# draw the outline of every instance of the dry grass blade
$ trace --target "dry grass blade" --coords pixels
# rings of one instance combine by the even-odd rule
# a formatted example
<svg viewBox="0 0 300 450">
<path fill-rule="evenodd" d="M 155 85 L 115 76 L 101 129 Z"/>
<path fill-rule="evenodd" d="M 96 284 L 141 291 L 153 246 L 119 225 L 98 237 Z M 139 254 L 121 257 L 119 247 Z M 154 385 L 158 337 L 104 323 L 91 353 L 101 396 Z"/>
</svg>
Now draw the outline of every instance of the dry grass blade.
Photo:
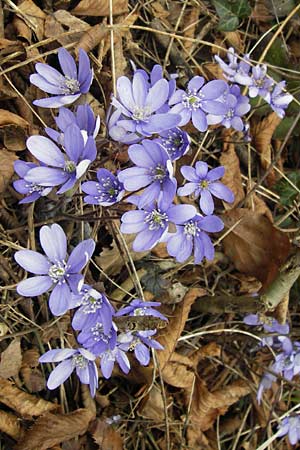
<svg viewBox="0 0 300 450">
<path fill-rule="evenodd" d="M 93 417 L 93 413 L 86 409 L 79 409 L 69 414 L 59 414 L 47 413 L 36 420 L 32 427 L 26 432 L 21 440 L 16 445 L 15 450 L 45 450 L 65 441 L 69 440 L 76 436 L 84 434 L 87 430 L 90 422 Z"/>
<path fill-rule="evenodd" d="M 30 419 L 35 416 L 39 416 L 55 409 L 59 406 L 55 404 L 36 397 L 25 392 L 21 390 L 17 387 L 11 382 L 4 379 L 0 379 L 0 402 L 3 403 L 18 413 L 22 418 L 26 419 Z"/>
</svg>

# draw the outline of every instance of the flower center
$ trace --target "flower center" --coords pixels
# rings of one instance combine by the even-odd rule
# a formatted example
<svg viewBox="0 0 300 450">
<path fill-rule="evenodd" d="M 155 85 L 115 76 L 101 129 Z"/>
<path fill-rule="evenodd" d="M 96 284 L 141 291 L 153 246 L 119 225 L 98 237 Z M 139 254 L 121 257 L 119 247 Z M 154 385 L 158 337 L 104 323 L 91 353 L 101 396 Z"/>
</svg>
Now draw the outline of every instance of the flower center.
<svg viewBox="0 0 300 450">
<path fill-rule="evenodd" d="M 70 77 L 69 76 L 65 76 L 64 85 L 62 86 L 62 90 L 63 88 L 65 94 L 74 94 L 80 91 L 80 84 L 78 80 Z"/>
<path fill-rule="evenodd" d="M 26 184 L 26 188 L 28 188 L 28 193 L 31 194 L 35 192 L 39 192 L 40 193 L 46 188 L 44 187 L 34 183 L 29 183 L 31 184 Z"/>
<path fill-rule="evenodd" d="M 201 106 L 201 100 L 203 97 L 204 96 L 200 93 L 198 94 L 189 92 L 183 95 L 183 98 L 182 103 L 186 109 L 195 110 L 200 108 Z"/>
<path fill-rule="evenodd" d="M 152 171 L 153 176 L 154 180 L 159 180 L 161 182 L 163 181 L 166 175 L 166 170 L 164 166 L 160 164 L 158 164 Z"/>
<path fill-rule="evenodd" d="M 199 184 L 199 186 L 203 189 L 207 189 L 209 185 L 209 182 L 206 180 L 202 180 Z"/>
<path fill-rule="evenodd" d="M 53 264 L 49 269 L 48 274 L 53 282 L 56 282 L 62 281 L 66 273 L 66 264 L 63 262 L 58 262 L 57 264 Z"/>
<path fill-rule="evenodd" d="M 94 327 L 91 328 L 91 332 L 93 336 L 94 341 L 98 342 L 101 341 L 105 343 L 106 344 L 108 344 L 111 337 L 111 333 L 107 334 L 106 335 L 103 331 L 103 327 L 102 323 L 98 322 L 97 323 Z"/>
<path fill-rule="evenodd" d="M 103 303 L 102 296 L 99 296 L 99 298 L 94 298 L 91 294 L 89 290 L 83 297 L 80 305 L 84 314 L 88 314 L 95 313 L 98 309 L 102 308 Z"/>
<path fill-rule="evenodd" d="M 195 223 L 196 222 L 190 222 L 186 223 L 184 227 L 184 234 L 188 235 L 189 236 L 196 236 L 199 229 Z"/>
<path fill-rule="evenodd" d="M 77 367 L 81 369 L 84 369 L 88 364 L 88 360 L 82 355 L 74 355 L 72 358 L 72 363 L 73 367 Z"/>
<path fill-rule="evenodd" d="M 156 209 L 150 213 L 146 216 L 145 221 L 145 222 L 149 224 L 149 230 L 157 230 L 160 228 L 165 228 L 166 226 L 166 222 L 168 221 L 168 217 L 166 213 L 161 213 L 160 210 Z"/>
<path fill-rule="evenodd" d="M 140 107 L 136 106 L 133 111 L 132 118 L 138 122 L 143 121 L 147 121 L 151 114 L 151 110 L 150 107 Z"/>
<path fill-rule="evenodd" d="M 145 316 L 146 314 L 146 308 L 144 307 L 140 307 L 142 308 L 136 308 L 134 311 L 134 316 Z"/>
<path fill-rule="evenodd" d="M 75 162 L 71 161 L 66 161 L 64 170 L 68 173 L 72 173 L 76 170 L 76 166 Z"/>
<path fill-rule="evenodd" d="M 231 110 L 230 108 L 226 114 L 225 113 L 225 118 L 232 119 L 230 118 L 234 117 L 234 110 L 232 107 Z"/>
</svg>

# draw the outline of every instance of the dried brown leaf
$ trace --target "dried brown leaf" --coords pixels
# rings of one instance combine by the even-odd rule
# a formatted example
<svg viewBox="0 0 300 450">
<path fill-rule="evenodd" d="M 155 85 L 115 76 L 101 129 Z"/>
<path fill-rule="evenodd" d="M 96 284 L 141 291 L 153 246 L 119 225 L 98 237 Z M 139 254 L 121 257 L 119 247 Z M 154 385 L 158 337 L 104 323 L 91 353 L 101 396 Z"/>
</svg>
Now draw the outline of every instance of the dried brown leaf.
<svg viewBox="0 0 300 450">
<path fill-rule="evenodd" d="M 285 261 L 288 255 L 290 248 L 289 238 L 281 231 L 274 226 L 266 216 L 243 208 L 227 211 L 222 217 L 226 227 L 230 228 L 240 220 L 241 221 L 223 241 L 224 249 L 225 254 L 231 259 L 238 270 L 249 275 L 255 276 L 259 280 L 266 286 L 276 277 L 279 268 Z"/>
<path fill-rule="evenodd" d="M 175 387 L 188 389 L 192 385 L 195 374 L 193 370 L 193 362 L 186 356 L 180 354 L 174 351 L 162 372 L 163 381 Z"/>
<path fill-rule="evenodd" d="M 17 417 L 10 413 L 3 411 L 0 410 L 0 432 L 5 433 L 14 439 L 17 440 L 20 438 L 22 433 L 21 424 L 20 420 Z"/>
<path fill-rule="evenodd" d="M 14 153 L 10 152 L 3 148 L 1 149 L 0 150 L 0 165 L 1 169 L 0 174 L 0 194 L 2 194 L 6 189 L 11 180 L 12 177 L 14 173 L 14 161 L 18 159 L 16 155 Z"/>
<path fill-rule="evenodd" d="M 45 22 L 45 37 L 55 37 L 58 42 L 62 45 L 65 45 L 81 39 L 85 32 L 91 29 L 91 26 L 85 22 L 73 16 L 70 12 L 63 10 L 59 10 L 48 16 Z M 68 31 L 72 31 L 72 35 L 64 35 L 66 31 L 66 27 Z"/>
<path fill-rule="evenodd" d="M 52 403 L 36 397 L 21 390 L 17 387 L 11 382 L 4 379 L 0 379 L 0 402 L 6 405 L 17 412 L 22 418 L 26 419 L 30 419 L 34 416 L 38 416 L 55 409 L 59 406 Z"/>
<path fill-rule="evenodd" d="M 33 368 L 26 366 L 22 367 L 20 372 L 25 386 L 28 391 L 32 393 L 36 393 L 41 391 L 41 390 L 45 389 L 46 385 L 45 378 L 39 368 Z"/>
<path fill-rule="evenodd" d="M 234 143 L 229 143 L 225 150 L 222 154 L 220 158 L 220 164 L 225 167 L 225 174 L 223 178 L 222 177 L 222 182 L 232 190 L 235 196 L 234 202 L 229 204 L 230 203 L 224 203 L 225 209 L 231 209 L 240 203 L 239 202 L 243 200 L 245 196 L 242 184 L 242 180 L 240 167 L 240 163 L 235 151 Z"/>
<path fill-rule="evenodd" d="M 22 359 L 21 350 L 20 339 L 14 339 L 9 345 L 6 350 L 1 353 L 0 372 L 0 377 L 7 379 L 8 378 L 17 376 L 21 367 Z"/>
<path fill-rule="evenodd" d="M 0 127 L 5 126 L 3 125 L 8 125 L 12 124 L 17 125 L 25 129 L 27 129 L 29 125 L 29 123 L 25 120 L 16 114 L 13 113 L 7 110 L 1 109 L 0 110 Z"/>
<path fill-rule="evenodd" d="M 163 421 L 165 415 L 164 412 L 164 403 L 163 396 L 161 390 L 157 385 L 153 385 L 148 395 L 146 400 L 141 409 L 139 413 L 142 417 L 158 422 Z"/>
<path fill-rule="evenodd" d="M 37 36 L 38 40 L 42 40 L 44 37 L 44 21 L 46 18 L 46 14 L 31 0 L 26 0 L 21 3 L 18 6 L 19 11 L 21 11 L 21 14 L 17 14 L 21 20 L 25 22 L 26 26 L 30 28 Z M 26 37 L 27 31 L 24 36 L 27 40 L 31 41 L 31 37 L 29 36 Z"/>
<path fill-rule="evenodd" d="M 89 29 L 82 35 L 76 48 L 77 50 L 81 48 L 88 52 L 98 45 L 107 35 L 109 30 L 107 26 L 104 24 L 97 24 Z"/>
<path fill-rule="evenodd" d="M 157 358 L 159 362 L 161 371 L 163 371 L 165 366 L 169 362 L 177 344 L 179 338 L 183 330 L 190 311 L 192 305 L 196 299 L 206 294 L 206 290 L 199 288 L 191 288 L 184 297 L 182 302 L 176 306 L 175 310 L 171 313 L 172 315 L 166 328 L 162 330 L 158 338 L 159 342 L 163 345 L 164 349 L 163 351 L 157 353 Z"/>
<path fill-rule="evenodd" d="M 251 125 L 251 134 L 253 137 L 253 144 L 256 149 L 260 155 L 260 160 L 262 168 L 266 170 L 269 166 L 271 162 L 272 156 L 272 152 L 271 143 L 272 137 L 277 127 L 282 120 L 274 111 L 265 118 L 256 123 Z M 267 178 L 268 183 L 271 187 L 276 181 L 274 169 L 272 169 Z"/>
<path fill-rule="evenodd" d="M 188 38 L 195 38 L 195 34 L 198 23 L 199 16 L 201 11 L 200 7 L 195 5 L 190 9 L 186 10 L 184 17 L 184 36 Z M 195 44 L 193 41 L 185 40 L 187 41 L 183 41 L 183 44 L 187 52 L 187 53 L 191 52 Z"/>
<path fill-rule="evenodd" d="M 92 423 L 89 430 L 91 433 L 95 442 L 99 445 L 99 450 L 123 450 L 123 441 L 120 435 L 112 426 L 108 424 L 104 421 L 98 419 Z"/>
<path fill-rule="evenodd" d="M 68 414 L 54 414 L 49 412 L 38 418 L 31 428 L 26 432 L 21 440 L 16 444 L 15 450 L 45 450 L 65 441 L 69 440 L 76 436 L 84 434 L 87 430 L 90 422 L 93 417 L 93 413 L 86 409 L 79 409 Z"/>
<path fill-rule="evenodd" d="M 72 11 L 73 14 L 81 16 L 109 16 L 110 12 L 109 5 L 109 0 L 81 0 L 78 4 Z M 114 0 L 112 3 L 112 14 L 117 15 L 128 12 L 128 0 Z"/>
</svg>

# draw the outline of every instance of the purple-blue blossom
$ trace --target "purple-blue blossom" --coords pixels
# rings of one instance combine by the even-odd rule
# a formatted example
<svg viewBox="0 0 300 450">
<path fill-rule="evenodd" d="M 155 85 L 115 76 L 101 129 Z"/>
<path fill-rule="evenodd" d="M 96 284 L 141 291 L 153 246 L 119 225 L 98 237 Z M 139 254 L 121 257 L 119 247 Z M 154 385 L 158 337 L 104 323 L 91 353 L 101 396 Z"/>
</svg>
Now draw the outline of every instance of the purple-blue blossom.
<svg viewBox="0 0 300 450">
<path fill-rule="evenodd" d="M 204 217 L 198 214 L 191 219 L 180 225 L 176 225 L 176 233 L 170 233 L 166 239 L 167 241 L 167 250 L 170 255 L 176 258 L 177 261 L 181 263 L 187 260 L 193 252 L 195 264 L 200 264 L 204 257 L 209 260 L 213 259 L 215 254 L 214 247 L 207 233 L 212 232 L 220 232 L 224 227 L 222 220 L 216 216 L 212 215 Z"/>
<path fill-rule="evenodd" d="M 225 101 L 229 109 L 224 115 L 207 114 L 207 121 L 209 125 L 214 124 L 220 124 L 227 128 L 233 127 L 232 128 L 238 131 L 244 131 L 244 125 L 243 121 L 241 117 L 245 115 L 251 108 L 248 97 L 241 94 L 239 85 L 234 85 L 230 87 L 229 92 Z"/>
<path fill-rule="evenodd" d="M 191 205 L 175 205 L 171 203 L 167 204 L 163 200 L 161 195 L 156 204 L 147 205 L 142 209 L 126 212 L 121 218 L 122 223 L 120 229 L 122 233 L 126 234 L 137 233 L 132 246 L 134 251 L 144 251 L 152 249 L 155 245 L 163 239 L 167 232 L 170 223 L 181 224 L 195 216 L 197 210 Z M 140 200 L 136 200 L 137 204 Z"/>
<path fill-rule="evenodd" d="M 109 206 L 114 204 L 120 201 L 123 197 L 125 193 L 124 185 L 116 176 L 106 169 L 102 168 L 97 171 L 97 176 L 98 182 L 92 181 L 88 181 L 83 183 L 81 187 L 83 192 L 87 194 L 84 198 L 84 202 L 88 204 L 92 204 L 104 206 Z"/>
<path fill-rule="evenodd" d="M 131 340 L 130 345 L 128 350 L 133 351 L 136 358 L 140 363 L 141 365 L 146 366 L 150 363 L 150 349 L 152 348 L 156 350 L 162 350 L 165 348 L 161 344 L 151 337 L 156 334 L 156 330 L 146 330 L 132 333 L 126 333 L 130 337 L 131 335 Z"/>
<path fill-rule="evenodd" d="M 54 68 L 47 64 L 41 63 L 37 63 L 35 66 L 37 73 L 30 76 L 30 82 L 45 92 L 55 95 L 51 97 L 35 100 L 33 103 L 38 106 L 49 108 L 59 108 L 62 106 L 71 104 L 79 98 L 82 94 L 86 94 L 89 90 L 93 77 L 93 73 L 87 53 L 83 49 L 79 49 L 79 57 L 78 70 L 74 59 L 66 49 L 60 48 L 58 51 L 58 57 L 61 69 L 63 74 Z"/>
<path fill-rule="evenodd" d="M 113 127 L 120 127 L 129 133 L 148 137 L 155 133 L 160 133 L 160 132 L 177 126 L 181 118 L 178 114 L 162 113 L 157 113 L 166 103 L 169 97 L 169 84 L 167 80 L 163 79 L 159 79 L 150 87 L 142 73 L 136 71 L 131 82 L 129 78 L 123 76 L 117 79 L 117 98 L 113 97 L 111 102 L 118 112 L 115 117 L 119 114 L 120 118 L 117 120 L 113 119 Z"/>
<path fill-rule="evenodd" d="M 273 109 L 280 118 L 283 118 L 285 115 L 285 110 L 293 99 L 293 96 L 284 91 L 286 85 L 286 81 L 280 81 L 282 82 L 276 84 L 270 94 L 270 97 L 267 101 L 272 109 Z"/>
<path fill-rule="evenodd" d="M 86 327 L 82 329 L 77 338 L 78 342 L 85 348 L 92 352 L 94 355 L 98 356 L 107 350 L 112 350 L 115 348 L 117 340 L 117 326 L 113 323 L 109 330 L 104 331 L 104 325 L 101 321 L 101 316 L 96 313 L 91 315 L 88 322 Z"/>
<path fill-rule="evenodd" d="M 281 338 L 285 338 L 289 333 L 289 327 L 288 323 L 284 324 L 279 324 L 277 320 L 271 317 L 261 316 L 258 314 L 250 314 L 245 316 L 243 320 L 244 323 L 251 326 L 263 326 L 264 332 L 268 334 L 262 336 L 262 338 L 260 342 L 260 346 L 269 345 L 270 347 L 274 347 L 274 349 L 281 349 L 283 344 Z"/>
<path fill-rule="evenodd" d="M 112 317 L 114 313 L 114 309 L 107 298 L 104 293 L 100 293 L 88 285 L 84 284 L 78 294 L 72 294 L 71 301 L 68 308 L 78 308 L 75 312 L 72 321 L 72 327 L 76 330 L 80 330 L 92 327 L 96 318 L 97 321 L 102 323 L 104 333 L 108 334 L 112 327 Z"/>
<path fill-rule="evenodd" d="M 21 281 L 17 287 L 18 294 L 27 297 L 38 296 L 52 289 L 49 299 L 49 307 L 52 313 L 58 316 L 64 314 L 69 308 L 72 293 L 77 294 L 79 291 L 83 282 L 83 277 L 80 273 L 86 265 L 91 257 L 95 248 L 95 242 L 91 239 L 85 240 L 80 243 L 74 248 L 69 257 L 67 257 L 67 238 L 62 228 L 57 223 L 50 226 L 43 226 L 40 231 L 40 244 L 46 256 L 31 250 L 21 250 L 16 252 L 14 256 L 18 264 L 27 271 L 38 276 Z"/>
<path fill-rule="evenodd" d="M 192 194 L 197 198 L 200 197 L 199 205 L 204 214 L 211 215 L 214 210 L 214 205 L 213 196 L 230 203 L 234 202 L 234 194 L 230 189 L 218 180 L 224 176 L 225 169 L 222 165 L 209 171 L 207 163 L 201 161 L 197 161 L 194 169 L 192 166 L 185 166 L 181 167 L 181 172 L 186 179 L 190 182 L 179 188 L 177 192 L 179 196 L 186 196 Z"/>
<path fill-rule="evenodd" d="M 34 202 L 35 201 L 42 196 L 47 196 L 51 191 L 53 187 L 45 187 L 38 184 L 26 181 L 24 179 L 30 169 L 37 167 L 39 167 L 35 164 L 30 162 L 26 162 L 21 160 L 14 161 L 14 170 L 21 178 L 13 182 L 14 189 L 21 194 L 26 196 L 18 202 L 21 204 Z"/>
<path fill-rule="evenodd" d="M 251 82 L 249 73 L 251 69 L 251 66 L 249 62 L 249 55 L 245 54 L 242 59 L 238 58 L 233 47 L 229 47 L 227 54 L 228 64 L 223 61 L 224 60 L 217 55 L 216 54 L 215 59 L 223 71 L 224 75 L 229 81 L 237 83 L 242 85 L 246 85 Z"/>
<path fill-rule="evenodd" d="M 82 348 L 76 349 L 56 349 L 48 351 L 39 358 L 39 362 L 44 363 L 52 363 L 59 362 L 58 366 L 51 372 L 47 382 L 47 387 L 51 390 L 56 388 L 67 380 L 74 370 L 76 370 L 76 374 L 81 382 L 81 383 L 89 385 L 91 396 L 94 397 L 98 386 L 98 371 L 95 362 L 96 357 L 86 349 Z"/>
<path fill-rule="evenodd" d="M 139 144 L 135 144 L 129 147 L 128 154 L 135 166 L 124 170 L 118 173 L 118 178 L 124 185 L 126 191 L 137 191 L 142 188 L 146 187 L 139 200 L 139 208 L 152 203 L 158 198 L 161 193 L 165 203 L 170 203 L 174 198 L 176 192 L 177 184 L 176 180 L 173 175 L 173 169 L 171 161 L 168 154 L 164 148 L 156 142 L 148 140 L 144 140 Z"/>
<path fill-rule="evenodd" d="M 56 124 L 60 131 L 60 132 L 48 127 L 44 128 L 49 137 L 62 146 L 64 143 L 64 134 L 68 126 L 75 124 L 81 131 L 81 132 L 86 140 L 88 136 L 92 136 L 95 139 L 99 131 L 100 125 L 100 116 L 95 117 L 92 108 L 88 104 L 78 105 L 75 112 L 70 111 L 70 110 L 64 107 L 59 108 L 59 112 L 55 119 Z"/>
<path fill-rule="evenodd" d="M 112 350 L 108 349 L 100 355 L 100 365 L 103 376 L 107 379 L 111 377 L 115 362 L 117 362 L 122 371 L 126 374 L 128 374 L 130 370 L 130 363 L 128 358 L 126 354 L 130 345 L 131 337 L 128 337 L 126 333 L 121 333 L 118 337 L 118 341 L 116 345 Z"/>
<path fill-rule="evenodd" d="M 93 137 L 89 136 L 85 142 L 79 127 L 72 123 L 65 131 L 64 136 L 64 143 L 65 153 L 63 153 L 53 141 L 48 138 L 41 136 L 30 136 L 27 141 L 27 146 L 32 155 L 36 157 L 44 166 L 36 167 L 28 171 L 24 178 L 28 182 L 37 184 L 46 187 L 52 187 L 62 185 L 57 193 L 61 194 L 72 188 L 75 184 L 85 173 L 90 163 L 94 161 L 96 157 L 96 146 Z"/>
<path fill-rule="evenodd" d="M 186 125 L 191 119 L 193 124 L 198 130 L 202 132 L 206 131 L 208 127 L 207 118 L 207 114 L 223 115 L 229 110 L 226 102 L 217 100 L 221 97 L 226 97 L 228 93 L 228 84 L 222 80 L 214 80 L 205 84 L 204 77 L 196 76 L 189 81 L 186 92 L 182 89 L 176 90 L 169 100 L 169 105 L 171 106 L 170 113 L 176 114 L 180 114 L 181 118 L 180 122 L 177 124 L 180 126 Z"/>
<path fill-rule="evenodd" d="M 300 442 L 300 414 L 296 415 L 286 416 L 278 426 L 278 431 L 276 434 L 277 437 L 282 437 L 287 435 L 290 443 L 292 445 L 296 445 L 299 440 Z"/>
<path fill-rule="evenodd" d="M 190 139 L 189 134 L 177 127 L 161 132 L 157 141 L 167 152 L 171 161 L 177 160 L 187 153 L 190 147 Z"/>
<path fill-rule="evenodd" d="M 158 307 L 162 304 L 158 302 L 152 302 L 144 301 L 139 299 L 135 299 L 130 302 L 130 304 L 118 310 L 115 316 L 122 316 L 127 314 L 130 316 L 154 316 L 166 321 L 168 319 L 156 309 L 154 309 Z"/>
</svg>

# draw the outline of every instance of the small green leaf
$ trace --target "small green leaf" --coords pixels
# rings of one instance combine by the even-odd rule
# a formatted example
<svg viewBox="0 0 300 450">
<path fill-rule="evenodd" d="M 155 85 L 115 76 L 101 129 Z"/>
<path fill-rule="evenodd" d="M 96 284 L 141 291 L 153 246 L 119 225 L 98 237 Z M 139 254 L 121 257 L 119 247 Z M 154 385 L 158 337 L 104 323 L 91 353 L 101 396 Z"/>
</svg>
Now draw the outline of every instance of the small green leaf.
<svg viewBox="0 0 300 450">
<path fill-rule="evenodd" d="M 222 31 L 233 31 L 237 29 L 239 25 L 239 19 L 248 17 L 251 13 L 251 9 L 249 5 L 248 0 L 213 0 L 212 2 L 220 19 L 218 29 Z"/>
<path fill-rule="evenodd" d="M 277 183 L 276 188 L 277 191 L 280 196 L 280 200 L 282 204 L 286 206 L 290 206 L 295 199 L 296 199 L 299 194 L 299 193 L 287 180 L 283 178 Z M 287 176 L 288 179 L 299 189 L 300 189 L 300 174 L 299 170 L 294 172 L 290 172 Z"/>
</svg>

